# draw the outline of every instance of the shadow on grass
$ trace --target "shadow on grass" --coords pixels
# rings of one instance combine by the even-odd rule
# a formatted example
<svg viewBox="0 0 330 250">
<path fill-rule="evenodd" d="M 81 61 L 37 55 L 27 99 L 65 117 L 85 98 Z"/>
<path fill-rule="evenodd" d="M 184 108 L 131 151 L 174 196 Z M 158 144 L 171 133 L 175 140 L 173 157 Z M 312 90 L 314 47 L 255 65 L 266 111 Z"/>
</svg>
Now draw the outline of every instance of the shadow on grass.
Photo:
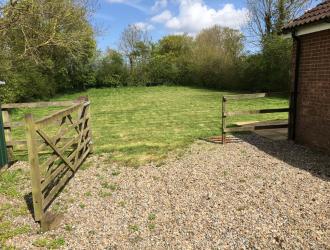
<svg viewBox="0 0 330 250">
<path fill-rule="evenodd" d="M 296 144 L 291 141 L 283 140 L 276 141 L 259 136 L 255 134 L 236 134 L 237 137 L 246 142 L 256 147 L 266 153 L 296 168 L 309 172 L 313 175 L 321 179 L 326 181 L 330 181 L 330 155 L 311 149 L 301 145 Z M 274 172 L 276 169 L 274 166 Z"/>
</svg>

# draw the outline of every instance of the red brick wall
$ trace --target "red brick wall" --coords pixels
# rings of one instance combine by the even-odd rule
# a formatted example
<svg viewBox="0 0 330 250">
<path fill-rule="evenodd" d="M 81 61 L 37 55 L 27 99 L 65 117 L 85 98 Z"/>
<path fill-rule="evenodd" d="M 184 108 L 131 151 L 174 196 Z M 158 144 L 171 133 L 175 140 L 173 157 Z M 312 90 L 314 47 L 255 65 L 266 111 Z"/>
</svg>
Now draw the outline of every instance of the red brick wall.
<svg viewBox="0 0 330 250">
<path fill-rule="evenodd" d="M 298 86 L 297 107 L 295 133 L 295 141 L 315 148 L 321 149 L 330 153 L 330 30 L 318 32 L 299 37 L 301 42 L 299 65 Z"/>
</svg>

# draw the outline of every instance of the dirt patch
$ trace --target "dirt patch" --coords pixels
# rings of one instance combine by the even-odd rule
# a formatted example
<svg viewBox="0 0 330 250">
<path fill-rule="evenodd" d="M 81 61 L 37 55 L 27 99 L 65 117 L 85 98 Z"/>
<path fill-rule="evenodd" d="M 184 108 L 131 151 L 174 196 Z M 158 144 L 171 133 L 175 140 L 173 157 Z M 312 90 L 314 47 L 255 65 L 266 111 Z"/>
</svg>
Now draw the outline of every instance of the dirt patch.
<svg viewBox="0 0 330 250">
<path fill-rule="evenodd" d="M 221 145 L 204 142 L 196 142 L 182 157 L 172 157 L 160 166 L 149 165 L 136 168 L 119 167 L 109 161 L 110 155 L 92 156 L 84 168 L 78 172 L 55 203 L 52 209 L 61 212 L 65 212 L 65 222 L 59 229 L 43 234 L 36 234 L 37 228 L 31 217 L 28 223 L 34 232 L 20 235 L 6 242 L 22 249 L 36 248 L 40 242 L 55 239 L 60 243 L 58 247 L 69 249 L 232 249 L 244 248 L 265 249 L 283 248 L 290 249 L 304 248 L 323 249 L 330 249 L 330 184 L 329 180 L 330 158 L 318 153 L 314 153 L 303 147 L 286 142 L 275 142 L 255 136 L 244 136 L 241 143 Z"/>
</svg>

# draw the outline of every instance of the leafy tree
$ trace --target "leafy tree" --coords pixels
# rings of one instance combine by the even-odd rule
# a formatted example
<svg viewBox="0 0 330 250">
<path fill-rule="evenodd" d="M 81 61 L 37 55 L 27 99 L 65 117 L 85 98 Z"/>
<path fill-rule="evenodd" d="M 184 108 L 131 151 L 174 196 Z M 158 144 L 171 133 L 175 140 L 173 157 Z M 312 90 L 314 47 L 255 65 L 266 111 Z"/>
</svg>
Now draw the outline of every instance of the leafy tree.
<svg viewBox="0 0 330 250">
<path fill-rule="evenodd" d="M 173 58 L 169 55 L 162 55 L 154 54 L 156 55 L 152 56 L 148 65 L 148 74 L 150 82 L 146 84 L 151 85 L 173 84 L 177 83 L 178 77 L 180 73 L 178 68 Z"/>
<path fill-rule="evenodd" d="M 87 19 L 87 10 L 79 1 L 57 0 L 50 1 L 44 0 L 24 0 L 20 1 L 11 1 L 1 7 L 1 16 L 0 31 L 3 48 L 9 45 L 12 53 L 21 57 L 27 57 L 32 59 L 37 63 L 43 63 L 42 56 L 52 50 L 60 48 L 64 50 L 68 54 L 74 57 L 84 51 L 85 39 L 89 38 L 93 35 L 93 31 Z"/>
<path fill-rule="evenodd" d="M 192 46 L 192 37 L 190 37 L 186 35 L 169 35 L 164 37 L 159 41 L 158 46 L 158 53 L 163 55 L 168 54 L 172 55 L 172 56 L 178 58 L 176 57 L 184 56 L 191 52 Z"/>
<path fill-rule="evenodd" d="M 127 74 L 124 62 L 124 60 L 121 54 L 115 50 L 109 49 L 106 54 L 104 58 L 102 58 L 100 64 L 98 65 L 97 78 L 97 84 L 98 86 L 102 86 L 117 87 L 124 84 L 126 80 Z"/>
<path fill-rule="evenodd" d="M 289 88 L 290 75 L 291 51 L 292 44 L 290 40 L 281 37 L 277 35 L 271 35 L 266 37 L 263 42 L 263 47 L 261 51 L 257 53 L 243 57 L 242 62 L 239 68 L 240 89 L 251 91 L 266 91 L 287 92 Z"/>
<path fill-rule="evenodd" d="M 265 70 L 266 81 L 268 84 L 268 91 L 289 91 L 290 72 L 291 58 L 292 43 L 289 39 L 284 39 L 280 36 L 273 34 L 275 35 L 270 35 L 264 38 L 263 43 L 263 47 L 262 51 L 263 59 Z"/>
<path fill-rule="evenodd" d="M 191 67 L 191 61 L 190 59 L 193 47 L 193 38 L 187 35 L 169 35 L 164 37 L 156 44 L 152 54 L 153 58 L 153 64 L 157 66 L 159 72 L 163 69 L 163 72 L 159 73 L 161 79 L 156 80 L 156 75 L 154 71 L 150 70 L 153 74 L 152 76 L 153 82 L 165 84 L 192 84 L 191 79 L 192 75 L 190 71 Z"/>
<path fill-rule="evenodd" d="M 254 82 L 253 86 L 259 89 L 269 91 L 273 90 L 280 91 L 287 91 L 288 89 L 290 76 L 289 74 L 292 43 L 290 39 L 286 40 L 282 39 L 279 35 L 284 24 L 293 19 L 299 15 L 318 0 L 248 0 L 248 7 L 250 14 L 250 18 L 249 27 L 251 32 L 261 49 L 260 52 L 244 62 L 244 70 L 250 78 L 246 78 L 246 82 L 250 79 L 254 79 L 256 75 L 259 76 Z M 245 70 L 250 69 L 250 72 L 255 72 L 254 77 Z M 254 63 L 259 66 L 253 68 Z M 252 63 L 252 65 L 247 65 L 247 63 Z"/>
<path fill-rule="evenodd" d="M 94 38 L 94 33 L 92 28 L 88 21 L 88 8 L 83 1 L 57 0 L 50 1 L 44 0 L 18 0 L 16 1 L 8 1 L 0 3 L 0 77 L 6 81 L 7 85 L 1 93 L 2 98 L 9 101 L 18 101 L 39 98 L 49 97 L 57 92 L 67 90 L 83 89 L 86 85 L 86 81 L 93 81 L 93 74 L 92 59 L 95 53 L 96 44 Z"/>
<path fill-rule="evenodd" d="M 210 28 L 202 30 L 196 37 L 193 59 L 195 66 L 196 78 L 200 85 L 211 88 L 230 88 L 234 85 L 236 76 L 236 68 L 240 61 L 243 49 L 243 37 L 240 32 L 232 29 L 220 27 L 216 25 Z"/>
</svg>

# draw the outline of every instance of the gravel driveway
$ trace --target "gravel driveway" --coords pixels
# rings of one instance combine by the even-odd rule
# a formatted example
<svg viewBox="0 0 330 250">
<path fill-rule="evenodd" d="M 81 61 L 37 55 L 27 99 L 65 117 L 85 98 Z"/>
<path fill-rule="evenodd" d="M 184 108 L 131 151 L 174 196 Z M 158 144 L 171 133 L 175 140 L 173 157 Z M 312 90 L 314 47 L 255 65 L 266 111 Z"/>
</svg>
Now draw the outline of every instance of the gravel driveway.
<svg viewBox="0 0 330 250">
<path fill-rule="evenodd" d="M 31 233 L 13 238 L 8 243 L 23 249 L 35 248 L 32 243 L 41 238 L 63 238 L 65 242 L 63 248 L 68 249 L 274 249 L 282 248 L 289 249 L 330 249 L 330 157 L 315 153 L 301 146 L 294 145 L 288 142 L 275 142 L 252 135 L 241 137 L 245 142 L 222 145 L 198 141 L 181 156 L 172 156 L 161 166 L 146 165 L 136 169 L 117 166 L 109 162 L 107 155 L 94 156 L 89 159 L 90 168 L 79 171 L 56 201 L 53 210 L 65 212 L 65 222 L 59 229 L 43 234 L 36 234 L 38 228 L 30 217 L 25 221 L 34 229 Z"/>
</svg>

